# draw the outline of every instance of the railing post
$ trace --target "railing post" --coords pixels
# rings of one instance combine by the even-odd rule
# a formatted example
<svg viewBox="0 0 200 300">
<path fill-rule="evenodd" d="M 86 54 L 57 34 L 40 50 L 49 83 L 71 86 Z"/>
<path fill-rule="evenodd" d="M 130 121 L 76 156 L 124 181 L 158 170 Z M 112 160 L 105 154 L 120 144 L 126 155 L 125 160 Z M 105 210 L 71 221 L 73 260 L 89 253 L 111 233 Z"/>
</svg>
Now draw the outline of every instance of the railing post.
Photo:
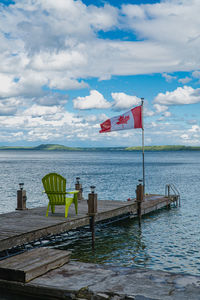
<svg viewBox="0 0 200 300">
<path fill-rule="evenodd" d="M 169 184 L 165 187 L 167 187 L 167 192 L 168 202 L 169 200 L 167 207 L 169 210 L 171 207 L 170 193 L 171 185 Z"/>
<path fill-rule="evenodd" d="M 170 197 L 170 185 L 169 183 L 167 187 L 168 191 L 168 197 Z"/>
<path fill-rule="evenodd" d="M 91 193 L 88 194 L 88 214 L 90 218 L 90 229 L 92 233 L 92 248 L 94 251 L 95 247 L 95 216 L 97 212 L 97 194 L 95 192 L 95 186 L 91 186 Z"/>
<path fill-rule="evenodd" d="M 16 210 L 24 210 L 28 209 L 26 207 L 26 202 L 27 198 L 26 194 L 26 190 L 23 190 L 24 183 L 19 183 L 19 188 L 21 189 L 17 190 L 17 206 Z"/>
<path fill-rule="evenodd" d="M 143 199 L 143 186 L 144 185 L 141 184 L 137 185 L 136 193 L 137 209 L 137 213 L 139 222 L 139 226 L 141 226 L 141 222 L 142 212 L 141 207 Z"/>
<path fill-rule="evenodd" d="M 82 185 L 80 182 L 80 177 L 76 177 L 75 190 L 79 191 L 78 196 L 78 200 L 83 200 L 84 199 L 82 194 L 83 190 Z"/>
</svg>

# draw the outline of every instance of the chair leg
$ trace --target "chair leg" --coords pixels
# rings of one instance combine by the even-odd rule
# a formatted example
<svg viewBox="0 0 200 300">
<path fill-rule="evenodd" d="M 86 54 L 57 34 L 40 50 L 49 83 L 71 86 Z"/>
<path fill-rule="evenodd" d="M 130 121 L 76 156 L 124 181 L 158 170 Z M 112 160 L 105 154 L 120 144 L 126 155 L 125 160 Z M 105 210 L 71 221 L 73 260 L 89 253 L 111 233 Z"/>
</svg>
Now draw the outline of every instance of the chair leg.
<svg viewBox="0 0 200 300">
<path fill-rule="evenodd" d="M 65 205 L 65 218 L 67 218 L 68 214 L 69 206 L 70 206 L 67 202 Z"/>
<path fill-rule="evenodd" d="M 76 193 L 74 196 L 74 201 L 76 216 L 78 213 L 78 196 Z"/>
<path fill-rule="evenodd" d="M 48 202 L 47 212 L 46 213 L 46 217 L 48 217 L 49 208 L 50 204 Z"/>
<path fill-rule="evenodd" d="M 68 211 L 70 206 L 73 202 L 73 198 L 66 198 L 65 203 L 65 217 L 66 219 L 68 215 Z"/>
<path fill-rule="evenodd" d="M 54 213 L 55 213 L 55 205 L 51 205 L 51 212 Z"/>
</svg>

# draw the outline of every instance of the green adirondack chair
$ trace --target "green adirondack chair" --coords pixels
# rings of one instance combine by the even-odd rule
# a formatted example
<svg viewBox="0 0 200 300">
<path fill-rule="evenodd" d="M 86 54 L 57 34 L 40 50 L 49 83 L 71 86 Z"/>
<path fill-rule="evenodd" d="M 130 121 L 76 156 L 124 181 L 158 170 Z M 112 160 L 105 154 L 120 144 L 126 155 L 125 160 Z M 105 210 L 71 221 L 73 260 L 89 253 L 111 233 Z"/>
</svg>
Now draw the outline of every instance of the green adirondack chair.
<svg viewBox="0 0 200 300">
<path fill-rule="evenodd" d="M 68 215 L 68 211 L 71 204 L 74 203 L 75 207 L 75 211 L 77 215 L 78 211 L 78 192 L 80 191 L 66 191 L 66 179 L 62 176 L 56 173 L 50 173 L 48 174 L 42 178 L 42 181 L 45 191 L 43 191 L 47 194 L 49 201 L 47 209 L 46 215 L 48 218 L 49 206 L 51 206 L 51 210 L 53 214 L 55 211 L 55 206 L 58 205 L 65 205 L 65 217 L 66 219 Z M 67 197 L 65 196 L 69 194 L 73 195 L 73 197 Z"/>
</svg>

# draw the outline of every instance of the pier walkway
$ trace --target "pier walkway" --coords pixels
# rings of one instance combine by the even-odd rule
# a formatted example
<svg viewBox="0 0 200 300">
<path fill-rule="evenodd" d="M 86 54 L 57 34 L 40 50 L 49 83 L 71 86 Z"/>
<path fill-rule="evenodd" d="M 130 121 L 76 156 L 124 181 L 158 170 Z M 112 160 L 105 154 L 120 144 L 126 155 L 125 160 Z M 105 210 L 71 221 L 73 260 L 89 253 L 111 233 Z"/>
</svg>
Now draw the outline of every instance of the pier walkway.
<svg viewBox="0 0 200 300">
<path fill-rule="evenodd" d="M 49 217 L 46 217 L 46 207 L 41 207 L 8 213 L 4 214 L 0 214 L 0 251 L 6 250 L 18 246 L 35 241 L 36 241 L 49 235 L 54 235 L 71 230 L 73 230 L 90 224 L 90 218 L 87 213 L 88 209 L 87 200 L 80 200 L 78 206 L 78 215 L 75 215 L 73 204 L 69 210 L 69 215 L 67 219 L 64 216 L 64 208 L 62 207 L 56 206 L 55 214 L 49 213 Z M 98 211 L 95 217 L 95 222 L 105 221 L 111 219 L 122 216 L 137 217 L 137 202 L 134 200 L 122 202 L 123 201 L 98 200 Z M 169 205 L 172 203 L 176 203 L 177 199 L 173 196 L 169 198 L 161 195 L 147 195 L 141 205 L 141 214 L 143 215 L 152 212 Z"/>
</svg>

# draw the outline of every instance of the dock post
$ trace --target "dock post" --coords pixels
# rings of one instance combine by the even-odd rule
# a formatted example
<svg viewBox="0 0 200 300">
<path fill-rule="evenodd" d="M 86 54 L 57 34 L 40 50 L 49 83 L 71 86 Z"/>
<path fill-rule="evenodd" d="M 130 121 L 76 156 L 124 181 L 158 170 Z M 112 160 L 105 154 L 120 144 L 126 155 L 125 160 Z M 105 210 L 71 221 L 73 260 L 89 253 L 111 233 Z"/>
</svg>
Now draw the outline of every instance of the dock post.
<svg viewBox="0 0 200 300">
<path fill-rule="evenodd" d="M 139 222 L 139 226 L 141 226 L 141 216 L 142 218 L 141 206 L 143 199 L 143 186 L 144 185 L 141 184 L 137 185 L 136 193 L 137 209 L 137 213 Z"/>
<path fill-rule="evenodd" d="M 79 191 L 78 196 L 78 200 L 83 200 L 83 195 L 82 194 L 83 190 L 82 185 L 80 182 L 80 177 L 76 177 L 75 190 Z"/>
<path fill-rule="evenodd" d="M 171 202 L 170 197 L 171 199 L 170 192 L 170 184 L 169 184 L 166 186 L 167 190 L 167 195 L 169 202 L 167 206 L 167 209 L 170 209 L 171 207 Z"/>
<path fill-rule="evenodd" d="M 26 202 L 27 198 L 26 194 L 26 190 L 23 190 L 24 183 L 19 183 L 19 188 L 21 189 L 17 190 L 17 206 L 16 210 L 24 210 L 28 209 L 26 207 Z"/>
<path fill-rule="evenodd" d="M 92 249 L 95 250 L 95 216 L 97 212 L 97 194 L 95 192 L 95 186 L 91 186 L 91 193 L 88 194 L 88 214 L 90 218 L 90 230 L 92 233 Z"/>
</svg>

